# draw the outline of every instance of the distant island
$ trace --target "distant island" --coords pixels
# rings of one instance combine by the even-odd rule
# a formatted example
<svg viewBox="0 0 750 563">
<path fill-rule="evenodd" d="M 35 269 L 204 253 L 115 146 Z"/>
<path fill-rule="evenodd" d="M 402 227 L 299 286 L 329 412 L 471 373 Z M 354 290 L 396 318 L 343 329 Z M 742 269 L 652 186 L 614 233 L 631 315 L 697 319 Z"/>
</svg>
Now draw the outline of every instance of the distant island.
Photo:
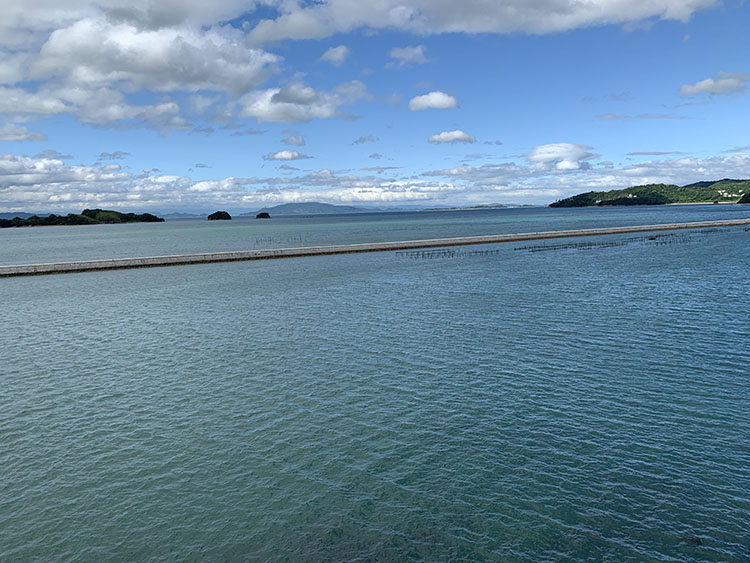
<svg viewBox="0 0 750 563">
<path fill-rule="evenodd" d="M 271 217 L 269 213 L 267 212 L 259 212 L 256 216 L 255 218 L 258 219 L 270 219 Z"/>
<path fill-rule="evenodd" d="M 744 203 L 749 199 L 750 191 L 750 180 L 724 179 L 716 181 L 704 181 L 682 186 L 667 184 L 653 184 L 643 185 L 617 190 L 586 192 L 557 201 L 548 206 L 553 208 L 562 207 L 611 206 L 642 205 L 684 204 L 689 203 Z"/>
<path fill-rule="evenodd" d="M 0 228 L 39 226 L 74 225 L 109 224 L 145 222 L 164 222 L 164 219 L 148 213 L 139 214 L 129 213 L 123 213 L 111 210 L 93 209 L 84 209 L 81 214 L 69 214 L 65 216 L 52 214 L 45 216 L 32 215 L 25 218 L 18 216 L 11 219 L 0 219 Z"/>
<path fill-rule="evenodd" d="M 218 220 L 232 220 L 231 216 L 228 212 L 224 211 L 217 211 L 213 213 L 209 215 L 208 214 L 207 220 L 211 221 Z"/>
<path fill-rule="evenodd" d="M 337 205 L 315 202 L 302 202 L 300 203 L 289 203 L 261 209 L 257 213 L 265 213 L 276 216 L 279 215 L 311 215 L 334 214 L 357 213 L 370 212 L 374 210 L 351 206 Z"/>
<path fill-rule="evenodd" d="M 527 204 L 511 204 L 491 203 L 489 204 L 483 204 L 470 206 L 450 207 L 428 208 L 422 209 L 422 211 L 460 211 L 477 210 L 498 209 L 519 208 L 536 207 L 535 205 Z"/>
</svg>

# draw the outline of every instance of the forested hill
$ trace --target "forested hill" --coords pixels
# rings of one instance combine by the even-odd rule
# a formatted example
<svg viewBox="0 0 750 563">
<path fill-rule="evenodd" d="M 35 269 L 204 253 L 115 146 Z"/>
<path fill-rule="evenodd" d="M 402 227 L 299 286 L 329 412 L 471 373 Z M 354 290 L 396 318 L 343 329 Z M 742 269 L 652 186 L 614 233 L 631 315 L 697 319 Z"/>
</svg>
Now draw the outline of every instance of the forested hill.
<svg viewBox="0 0 750 563">
<path fill-rule="evenodd" d="M 145 222 L 163 222 L 164 219 L 148 213 L 139 214 L 118 212 L 110 210 L 94 209 L 86 209 L 80 214 L 71 213 L 65 216 L 52 214 L 45 216 L 16 217 L 12 219 L 0 219 L 0 227 L 50 226 L 61 225 L 78 225 L 124 223 Z"/>
<path fill-rule="evenodd" d="M 716 181 L 704 181 L 682 186 L 667 184 L 651 184 L 631 187 L 624 189 L 583 193 L 551 203 L 549 207 L 571 207 L 635 205 L 654 205 L 676 203 L 688 203 L 737 202 L 746 195 L 750 193 L 750 180 L 723 179 Z"/>
</svg>

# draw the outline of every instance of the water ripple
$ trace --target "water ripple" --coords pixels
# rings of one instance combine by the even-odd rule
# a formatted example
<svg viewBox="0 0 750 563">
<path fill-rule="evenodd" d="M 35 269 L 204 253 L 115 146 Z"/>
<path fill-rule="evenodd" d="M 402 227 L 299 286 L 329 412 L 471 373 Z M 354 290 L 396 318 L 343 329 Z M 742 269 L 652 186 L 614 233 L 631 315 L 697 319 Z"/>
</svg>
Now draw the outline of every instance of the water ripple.
<svg viewBox="0 0 750 563">
<path fill-rule="evenodd" d="M 577 252 L 503 252 L 418 262 L 387 254 L 115 272 L 3 281 L 0 290 L 8 319 L 23 319 L 0 336 L 3 358 L 0 379 L 0 561 L 188 560 L 205 561 L 749 561 L 747 523 L 750 519 L 750 418 L 747 340 L 750 335 L 745 232 L 706 234 L 713 250 L 707 253 L 700 243 L 649 248 L 636 245 Z M 679 540 L 698 535 L 701 545 Z"/>
</svg>

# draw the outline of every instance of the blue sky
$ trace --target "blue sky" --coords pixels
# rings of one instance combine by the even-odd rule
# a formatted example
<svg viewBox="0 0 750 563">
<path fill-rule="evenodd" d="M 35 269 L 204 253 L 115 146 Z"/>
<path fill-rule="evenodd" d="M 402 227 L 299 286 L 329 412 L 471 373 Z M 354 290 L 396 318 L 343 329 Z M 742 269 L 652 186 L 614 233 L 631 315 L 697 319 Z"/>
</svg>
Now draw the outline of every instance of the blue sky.
<svg viewBox="0 0 750 563">
<path fill-rule="evenodd" d="M 4 0 L 0 36 L 0 211 L 73 211 L 93 207 L 165 212 L 174 211 L 250 210 L 280 203 L 306 201 L 377 207 L 424 207 L 504 203 L 546 204 L 574 193 L 654 182 L 683 183 L 726 177 L 750 178 L 750 33 L 750 8 L 738 0 L 594 0 L 584 3 L 561 0 L 503 1 L 394 0 L 301 2 L 293 0 L 179 0 Z"/>
</svg>

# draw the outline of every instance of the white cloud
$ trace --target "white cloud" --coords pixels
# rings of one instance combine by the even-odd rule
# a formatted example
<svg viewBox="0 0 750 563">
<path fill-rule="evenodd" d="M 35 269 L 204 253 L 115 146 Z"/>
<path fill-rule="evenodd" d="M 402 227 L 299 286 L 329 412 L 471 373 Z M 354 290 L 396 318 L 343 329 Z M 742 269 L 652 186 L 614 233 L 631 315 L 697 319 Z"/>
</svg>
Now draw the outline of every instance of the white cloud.
<svg viewBox="0 0 750 563">
<path fill-rule="evenodd" d="M 70 110 L 71 106 L 62 101 L 59 97 L 47 92 L 37 93 L 32 93 L 20 88 L 8 88 L 0 87 L 0 114 L 22 117 L 27 116 L 44 116 L 62 113 Z"/>
<path fill-rule="evenodd" d="M 274 153 L 270 153 L 264 156 L 264 160 L 275 160 L 288 161 L 306 159 L 312 158 L 307 155 L 299 153 L 298 151 L 290 150 L 284 150 Z"/>
<path fill-rule="evenodd" d="M 461 194 L 470 201 L 491 201 L 493 197 L 518 197 L 527 202 L 547 204 L 556 199 L 587 191 L 608 190 L 653 183 L 662 183 L 682 185 L 703 180 L 714 180 L 727 177 L 745 177 L 750 161 L 750 155 L 736 155 L 727 157 L 714 157 L 702 159 L 680 158 L 642 162 L 633 165 L 616 167 L 609 161 L 601 162 L 599 166 L 581 167 L 572 171 L 554 166 L 540 167 L 536 164 L 526 165 L 514 163 L 486 164 L 479 166 L 463 165 L 451 168 L 423 172 L 422 176 L 444 178 L 462 189 Z"/>
<path fill-rule="evenodd" d="M 455 143 L 459 142 L 464 143 L 475 143 L 476 141 L 475 137 L 461 130 L 455 130 L 453 131 L 445 131 L 438 134 L 433 134 L 428 138 L 428 142 L 435 144 L 446 143 Z"/>
<path fill-rule="evenodd" d="M 410 100 L 408 106 L 410 111 L 419 111 L 429 109 L 449 109 L 459 107 L 456 98 L 440 91 L 432 91 L 427 94 L 415 97 Z"/>
<path fill-rule="evenodd" d="M 585 145 L 566 143 L 555 143 L 537 146 L 527 155 L 527 159 L 531 162 L 541 167 L 553 167 L 559 170 L 576 170 L 582 167 L 585 161 L 591 160 L 597 156 L 586 151 L 592 148 Z"/>
<path fill-rule="evenodd" d="M 304 137 L 300 135 L 291 135 L 286 138 L 282 140 L 282 143 L 293 146 L 304 146 L 306 143 Z"/>
<path fill-rule="evenodd" d="M 18 88 L 0 88 L 0 114 L 16 121 L 30 120 L 63 113 L 70 113 L 83 122 L 97 124 L 108 124 L 118 121 L 129 121 L 130 125 L 144 124 L 159 128 L 183 129 L 187 127 L 183 118 L 179 117 L 180 109 L 176 102 L 166 101 L 155 105 L 135 106 L 126 102 L 125 97 L 121 92 L 107 88 L 92 89 L 82 86 L 67 86 L 54 89 L 44 89 L 37 92 L 31 92 Z"/>
<path fill-rule="evenodd" d="M 76 22 L 68 27 L 54 31 L 41 49 L 38 60 L 32 65 L 31 78 L 62 77 L 76 84 L 99 86 L 119 82 L 132 89 L 147 88 L 156 91 L 194 91 L 206 89 L 241 94 L 247 92 L 269 77 L 272 65 L 280 60 L 278 56 L 246 46 L 241 32 L 231 27 L 213 27 L 205 30 L 190 28 L 165 28 L 157 30 L 143 30 L 129 23 L 115 23 L 103 18 L 88 18 Z"/>
<path fill-rule="evenodd" d="M 716 78 L 708 78 L 700 81 L 694 84 L 687 84 L 682 86 L 679 91 L 680 97 L 692 97 L 701 94 L 728 94 L 742 92 L 746 89 L 747 84 L 750 80 L 750 73 L 719 73 Z"/>
<path fill-rule="evenodd" d="M 291 123 L 309 121 L 314 118 L 327 119 L 338 117 L 348 117 L 347 113 L 340 111 L 340 106 L 349 105 L 361 99 L 370 99 L 365 85 L 358 81 L 352 81 L 340 85 L 331 92 L 321 92 L 300 83 L 291 84 L 283 87 L 251 92 L 240 100 L 240 117 L 255 117 L 258 121 Z"/>
<path fill-rule="evenodd" d="M 283 2 L 279 6 L 281 14 L 276 18 L 263 20 L 249 33 L 249 40 L 255 44 L 286 39 L 322 38 L 337 33 L 345 33 L 361 28 L 383 29 L 390 28 L 425 35 L 440 33 L 547 33 L 612 24 L 634 24 L 656 19 L 675 20 L 685 22 L 697 11 L 715 4 L 715 0 L 633 0 L 626 2 L 618 0 L 590 0 L 586 2 L 572 2 L 556 0 L 508 0 L 493 2 L 482 0 L 467 0 L 460 2 L 444 0 L 380 0 L 366 3 L 349 0 L 328 0 L 314 3 Z"/>
<path fill-rule="evenodd" d="M 0 126 L 0 141 L 43 141 L 47 139 L 46 135 L 42 133 L 30 130 L 25 127 L 13 124 L 7 124 Z"/>
<path fill-rule="evenodd" d="M 74 211 L 93 206 L 159 211 L 183 209 L 209 211 L 217 206 L 238 207 L 295 201 L 356 202 L 417 202 L 428 207 L 436 203 L 467 204 L 498 202 L 521 202 L 547 204 L 559 198 L 585 191 L 611 189 L 649 183 L 674 183 L 680 185 L 702 180 L 745 176 L 750 166 L 750 155 L 734 155 L 701 159 L 680 158 L 644 162 L 617 168 L 611 163 L 569 170 L 520 163 L 486 164 L 480 166 L 462 165 L 441 170 L 427 171 L 419 177 L 396 180 L 381 175 L 392 174 L 393 167 L 374 168 L 364 171 L 369 175 L 341 174 L 326 168 L 302 175 L 291 166 L 281 165 L 287 176 L 240 178 L 210 178 L 198 181 L 188 177 L 162 174 L 158 170 L 135 174 L 122 170 L 118 164 L 96 165 L 70 165 L 63 162 L 64 156 L 51 152 L 34 158 L 0 153 L 0 207 L 9 211 Z"/>
<path fill-rule="evenodd" d="M 428 62 L 428 60 L 425 55 L 425 48 L 422 44 L 417 46 L 401 47 L 395 47 L 390 50 L 389 57 L 395 61 L 390 64 L 395 65 L 402 67 L 412 64 L 424 64 Z"/>
<path fill-rule="evenodd" d="M 332 64 L 337 67 L 342 65 L 348 57 L 350 53 L 350 51 L 348 47 L 344 45 L 329 48 L 321 57 L 321 60 L 328 62 Z"/>
</svg>

